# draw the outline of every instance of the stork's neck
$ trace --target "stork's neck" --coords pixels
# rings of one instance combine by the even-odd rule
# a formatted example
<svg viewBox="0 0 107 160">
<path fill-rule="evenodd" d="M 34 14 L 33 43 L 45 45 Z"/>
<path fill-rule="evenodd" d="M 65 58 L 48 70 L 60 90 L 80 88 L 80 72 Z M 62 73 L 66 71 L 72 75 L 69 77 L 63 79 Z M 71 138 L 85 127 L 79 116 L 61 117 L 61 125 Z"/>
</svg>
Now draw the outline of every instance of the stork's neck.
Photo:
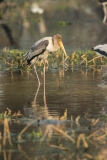
<svg viewBox="0 0 107 160">
<path fill-rule="evenodd" d="M 49 39 L 48 37 L 49 43 L 46 49 L 50 52 L 54 52 L 58 50 L 60 48 L 57 42 L 57 40 L 56 40 L 52 37 L 50 37 Z"/>
<path fill-rule="evenodd" d="M 60 48 L 57 41 L 53 36 L 52 38 L 52 42 L 54 51 L 56 51 Z"/>
</svg>

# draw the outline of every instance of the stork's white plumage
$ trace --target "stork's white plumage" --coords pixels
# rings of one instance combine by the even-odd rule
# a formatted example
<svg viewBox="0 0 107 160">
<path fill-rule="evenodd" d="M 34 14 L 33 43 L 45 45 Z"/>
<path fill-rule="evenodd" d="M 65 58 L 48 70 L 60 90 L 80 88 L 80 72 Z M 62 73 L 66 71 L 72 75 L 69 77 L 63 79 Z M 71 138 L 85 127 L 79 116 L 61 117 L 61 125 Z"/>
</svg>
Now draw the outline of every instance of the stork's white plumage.
<svg viewBox="0 0 107 160">
<path fill-rule="evenodd" d="M 98 54 L 96 55 L 105 56 L 107 57 L 107 44 L 102 44 L 104 45 L 98 45 L 92 48 L 92 50 L 96 52 Z"/>
</svg>

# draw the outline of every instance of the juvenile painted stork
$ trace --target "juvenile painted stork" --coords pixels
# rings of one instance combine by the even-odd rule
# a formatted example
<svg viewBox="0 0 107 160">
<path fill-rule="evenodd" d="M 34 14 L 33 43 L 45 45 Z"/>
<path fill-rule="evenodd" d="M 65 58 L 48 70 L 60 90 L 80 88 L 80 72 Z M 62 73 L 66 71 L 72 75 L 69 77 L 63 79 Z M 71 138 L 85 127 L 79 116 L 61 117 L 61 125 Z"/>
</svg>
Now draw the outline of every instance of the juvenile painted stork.
<svg viewBox="0 0 107 160">
<path fill-rule="evenodd" d="M 37 73 L 36 66 L 36 62 L 39 60 L 43 60 L 44 66 L 44 85 L 45 83 L 45 62 L 47 58 L 49 53 L 52 52 L 58 51 L 61 48 L 63 51 L 66 58 L 67 58 L 67 55 L 64 47 L 62 42 L 62 38 L 60 34 L 57 34 L 52 37 L 45 37 L 39 40 L 33 45 L 29 51 L 30 52 L 28 52 L 24 55 L 28 65 L 33 65 L 38 81 L 38 86 L 40 86 L 40 81 Z"/>
</svg>

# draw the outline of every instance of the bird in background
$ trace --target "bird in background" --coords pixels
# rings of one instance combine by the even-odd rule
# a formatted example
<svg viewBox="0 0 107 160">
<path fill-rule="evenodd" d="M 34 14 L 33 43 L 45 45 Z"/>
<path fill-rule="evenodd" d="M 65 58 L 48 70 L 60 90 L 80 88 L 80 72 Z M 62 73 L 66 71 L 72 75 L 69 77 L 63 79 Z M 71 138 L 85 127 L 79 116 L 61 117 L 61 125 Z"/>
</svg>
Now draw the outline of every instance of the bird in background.
<svg viewBox="0 0 107 160">
<path fill-rule="evenodd" d="M 24 61 L 25 59 L 27 60 L 27 64 L 29 65 L 33 65 L 37 78 L 38 82 L 38 88 L 36 93 L 36 97 L 37 96 L 40 85 L 40 82 L 39 77 L 37 73 L 36 66 L 37 61 L 39 60 L 43 60 L 44 66 L 44 93 L 45 91 L 45 66 L 46 60 L 48 56 L 49 53 L 51 52 L 55 52 L 59 50 L 60 48 L 62 49 L 65 56 L 66 57 L 65 60 L 67 59 L 67 55 L 63 44 L 61 35 L 59 34 L 57 34 L 52 37 L 45 37 L 37 41 L 31 48 L 24 56 L 25 56 Z M 45 97 L 44 98 L 45 100 Z"/>
<path fill-rule="evenodd" d="M 98 57 L 102 57 L 103 56 L 107 57 L 107 44 L 102 44 L 104 45 L 98 45 L 92 48 L 92 50 L 96 52 L 98 56 Z M 103 88 L 106 84 L 107 86 L 107 71 L 103 74 L 102 79 L 101 85 Z"/>
<path fill-rule="evenodd" d="M 93 60 L 99 58 L 101 58 L 101 62 L 102 61 L 102 57 L 104 56 L 107 57 L 107 44 L 102 44 L 104 45 L 98 45 L 92 48 L 92 50 L 96 52 L 97 56 L 98 57 L 94 57 Z"/>
<path fill-rule="evenodd" d="M 98 56 L 106 56 L 107 58 L 107 44 L 102 44 L 104 45 L 98 45 L 92 48 L 92 50 L 96 52 Z"/>
</svg>

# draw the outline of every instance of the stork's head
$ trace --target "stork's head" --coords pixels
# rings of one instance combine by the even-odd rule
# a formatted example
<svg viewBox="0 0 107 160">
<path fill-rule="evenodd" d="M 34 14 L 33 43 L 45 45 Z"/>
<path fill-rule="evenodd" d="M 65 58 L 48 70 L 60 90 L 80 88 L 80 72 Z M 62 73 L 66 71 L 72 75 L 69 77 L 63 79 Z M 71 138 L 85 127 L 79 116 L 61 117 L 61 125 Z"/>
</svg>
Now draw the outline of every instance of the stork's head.
<svg viewBox="0 0 107 160">
<path fill-rule="evenodd" d="M 65 50 L 62 40 L 62 38 L 60 34 L 56 34 L 55 36 L 54 34 L 54 37 L 57 41 L 58 44 L 63 51 L 65 55 L 66 59 L 68 57 Z"/>
</svg>

